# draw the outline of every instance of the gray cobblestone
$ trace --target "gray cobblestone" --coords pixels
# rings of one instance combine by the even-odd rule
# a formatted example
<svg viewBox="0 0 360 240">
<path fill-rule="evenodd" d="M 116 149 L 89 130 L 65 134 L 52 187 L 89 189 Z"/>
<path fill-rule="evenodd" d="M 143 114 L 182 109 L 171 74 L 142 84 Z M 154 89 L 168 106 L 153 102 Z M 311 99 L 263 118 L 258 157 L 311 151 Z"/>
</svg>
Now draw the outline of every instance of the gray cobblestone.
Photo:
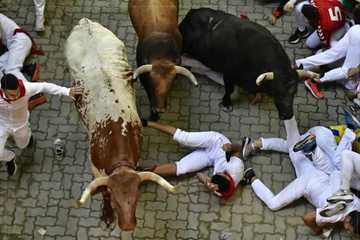
<svg viewBox="0 0 360 240">
<path fill-rule="evenodd" d="M 20 174 L 8 179 L 4 170 L 0 171 L 0 229 L 2 240 L 35 239 L 57 240 L 150 239 L 218 239 L 223 232 L 229 231 L 232 235 L 232 239 L 290 239 L 316 239 L 303 224 L 301 216 L 313 208 L 302 201 L 283 210 L 273 212 L 267 209 L 248 187 L 238 188 L 235 198 L 222 206 L 217 198 L 207 192 L 193 176 L 187 176 L 176 181 L 182 185 L 178 194 L 170 194 L 153 184 L 147 184 L 141 187 L 142 194 L 137 209 L 138 225 L 134 233 L 126 233 L 119 230 L 105 229 L 99 219 L 102 204 L 100 196 L 95 196 L 80 209 L 73 208 L 75 200 L 79 198 L 86 185 L 93 179 L 88 162 L 88 152 L 87 134 L 70 99 L 63 97 L 49 96 L 49 102 L 32 111 L 30 120 L 33 133 L 37 141 L 34 149 L 22 152 L 18 162 Z M 12 17 L 35 37 L 36 42 L 47 52 L 45 56 L 32 59 L 41 63 L 42 67 L 41 78 L 60 85 L 70 86 L 70 78 L 63 54 L 64 42 L 72 28 L 81 17 L 88 17 L 103 24 L 113 31 L 125 42 L 130 63 L 135 66 L 135 57 L 136 35 L 128 17 L 127 8 L 128 1 L 110 0 L 47 1 L 46 11 L 47 21 L 46 33 L 38 35 L 33 32 L 34 10 L 32 0 L 1 0 L 0 11 Z M 200 88 L 194 88 L 183 78 L 175 80 L 170 96 L 168 113 L 161 115 L 161 121 L 187 130 L 198 131 L 206 131 L 211 130 L 223 132 L 233 141 L 240 141 L 242 136 L 248 135 L 254 138 L 262 136 L 269 137 L 285 136 L 285 132 L 272 100 L 268 96 L 260 105 L 251 105 L 243 89 L 232 96 L 234 100 L 234 111 L 226 114 L 220 110 L 218 104 L 224 92 L 223 88 L 203 77 L 197 75 L 200 84 Z M 181 0 L 180 5 L 180 20 L 190 8 L 207 7 L 224 10 L 238 16 L 245 13 L 253 20 L 268 27 L 283 44 L 291 59 L 305 57 L 311 53 L 302 44 L 292 45 L 287 43 L 287 39 L 294 28 L 295 24 L 293 16 L 287 15 L 274 26 L 269 25 L 267 16 L 276 4 L 263 5 L 258 0 Z M 325 89 L 326 100 L 315 100 L 300 83 L 294 102 L 294 111 L 301 129 L 305 130 L 316 124 L 331 125 L 343 120 L 343 114 L 340 106 L 346 102 L 343 89 L 330 87 Z M 287 156 L 277 154 L 264 153 L 251 159 L 249 163 L 256 171 L 258 176 L 276 193 L 294 178 L 294 171 Z M 150 165 L 176 161 L 190 151 L 175 144 L 170 137 L 153 130 L 145 129 L 140 163 Z M 138 109 L 142 115 L 147 116 L 149 105 L 144 89 L 136 83 Z M 57 162 L 53 155 L 53 142 L 58 136 L 65 141 L 65 157 Z M 41 226 L 47 231 L 44 237 L 40 236 L 37 231 Z M 346 235 L 341 239 L 351 239 Z"/>
</svg>

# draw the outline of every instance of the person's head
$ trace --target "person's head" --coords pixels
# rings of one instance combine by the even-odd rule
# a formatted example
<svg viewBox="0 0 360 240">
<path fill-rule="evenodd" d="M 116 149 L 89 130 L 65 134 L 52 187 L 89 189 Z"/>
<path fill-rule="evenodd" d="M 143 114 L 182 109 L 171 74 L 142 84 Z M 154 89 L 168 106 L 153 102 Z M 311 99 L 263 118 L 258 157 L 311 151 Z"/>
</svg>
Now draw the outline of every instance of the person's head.
<svg viewBox="0 0 360 240">
<path fill-rule="evenodd" d="M 319 13 L 317 8 L 309 4 L 305 4 L 302 8 L 301 11 L 304 16 L 308 21 L 310 25 L 314 27 L 318 24 L 319 18 Z"/>
<path fill-rule="evenodd" d="M 351 233 L 358 234 L 360 233 L 360 212 L 356 211 L 352 211 L 344 220 L 344 221 L 343 225 L 345 230 Z"/>
<path fill-rule="evenodd" d="M 221 193 L 228 191 L 229 187 L 229 181 L 226 175 L 218 174 L 212 175 L 211 182 L 217 185 L 218 187 L 218 192 Z"/>
<path fill-rule="evenodd" d="M 360 3 L 358 4 L 357 4 L 353 10 L 353 17 L 355 24 L 360 24 Z"/>
<path fill-rule="evenodd" d="M 216 190 L 214 191 L 216 195 L 221 195 L 221 198 L 225 200 L 229 199 L 234 193 L 235 192 L 236 186 L 234 181 L 230 176 L 230 175 L 224 172 L 225 173 L 218 173 L 211 177 L 211 183 L 217 186 Z"/>
<path fill-rule="evenodd" d="M 18 79 L 12 74 L 5 74 L 1 79 L 1 88 L 5 94 L 5 96 L 8 100 L 12 101 L 17 100 L 20 96 L 18 81 Z"/>
</svg>

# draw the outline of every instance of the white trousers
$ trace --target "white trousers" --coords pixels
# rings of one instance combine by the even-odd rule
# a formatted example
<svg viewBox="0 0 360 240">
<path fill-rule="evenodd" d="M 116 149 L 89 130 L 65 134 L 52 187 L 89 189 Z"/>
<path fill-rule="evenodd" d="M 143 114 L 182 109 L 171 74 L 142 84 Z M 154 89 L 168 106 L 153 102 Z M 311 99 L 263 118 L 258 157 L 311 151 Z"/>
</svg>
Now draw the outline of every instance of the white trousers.
<svg viewBox="0 0 360 240">
<path fill-rule="evenodd" d="M 14 74 L 18 78 L 22 80 L 26 80 L 25 76 L 20 71 L 26 58 L 30 53 L 32 45 L 30 38 L 26 34 L 22 33 L 18 33 L 14 35 L 9 46 L 6 46 L 9 50 L 0 56 L 0 77 L 4 76 L 2 72 Z"/>
<path fill-rule="evenodd" d="M 213 162 L 210 157 L 216 155 L 220 145 L 221 144 L 229 143 L 229 140 L 224 136 L 219 133 L 210 131 L 208 132 L 188 132 L 177 129 L 174 135 L 174 140 L 185 146 L 190 147 L 197 148 L 197 149 L 184 157 L 180 160 L 176 162 L 176 174 L 177 176 L 188 173 L 193 172 L 199 171 L 204 168 L 212 166 Z"/>
<path fill-rule="evenodd" d="M 35 13 L 36 17 L 43 17 L 44 15 L 45 6 L 46 2 L 45 0 L 33 0 L 35 7 Z"/>
<path fill-rule="evenodd" d="M 357 153 L 349 150 L 345 150 L 342 154 L 342 159 L 341 180 L 341 189 L 348 190 L 350 190 L 350 186 L 351 187 L 357 190 L 360 190 L 360 154 Z"/>
<path fill-rule="evenodd" d="M 352 139 L 345 134 L 338 146 L 331 130 L 325 127 L 320 126 L 316 126 L 308 130 L 309 131 L 302 136 L 303 137 L 310 133 L 316 136 L 316 142 L 318 147 L 315 152 L 312 156 L 313 163 L 315 168 L 328 174 L 335 170 L 341 170 L 341 153 L 346 149 L 351 149 L 352 145 Z M 289 153 L 289 147 L 286 140 L 279 138 L 262 138 L 262 150 L 268 150 L 281 152 L 285 153 Z"/>
<path fill-rule="evenodd" d="M 304 31 L 307 26 L 309 26 L 309 25 L 306 19 L 302 13 L 301 11 L 303 6 L 311 3 L 308 1 L 304 1 L 295 5 L 295 11 L 294 11 L 297 27 L 300 31 Z"/>
<path fill-rule="evenodd" d="M 322 82 L 335 81 L 339 81 L 344 84 L 347 89 L 355 90 L 358 85 L 356 82 L 350 81 L 347 80 L 347 73 L 350 68 L 357 67 L 360 63 L 360 25 L 356 25 L 351 27 L 342 39 L 334 46 L 327 50 L 321 53 L 302 59 L 296 61 L 297 66 L 300 66 L 301 63 L 305 69 L 310 69 L 314 67 L 332 63 L 340 59 L 345 57 L 344 62 L 341 67 L 335 68 L 325 73 L 323 77 L 319 79 Z"/>
<path fill-rule="evenodd" d="M 0 161 L 9 161 L 15 158 L 15 153 L 5 148 L 5 145 L 7 141 L 8 137 L 12 137 L 15 142 L 16 146 L 22 149 L 26 147 L 28 145 L 31 135 L 31 130 L 27 123 L 24 126 L 18 129 L 14 130 L 10 128 L 7 128 L 3 126 L 0 126 Z"/>
<path fill-rule="evenodd" d="M 287 134 L 287 140 L 280 139 L 276 140 L 278 144 L 282 144 L 282 147 L 278 149 L 285 151 L 285 145 L 287 145 L 290 159 L 295 169 L 296 175 L 298 177 L 289 184 L 281 191 L 278 194 L 274 195 L 271 190 L 264 185 L 259 179 L 256 179 L 251 185 L 255 193 L 271 210 L 275 211 L 280 209 L 286 206 L 296 200 L 302 197 L 306 194 L 308 185 L 312 182 L 318 173 L 318 172 L 310 161 L 303 153 L 299 152 L 293 152 L 293 147 L 296 142 L 300 140 L 300 136 L 295 118 L 293 117 L 292 119 L 284 121 Z"/>
<path fill-rule="evenodd" d="M 184 66 L 191 67 L 191 72 L 206 76 L 210 79 L 223 86 L 224 86 L 224 84 L 223 75 L 220 73 L 212 70 L 203 64 L 199 61 L 187 55 L 183 55 L 181 59 L 181 65 Z"/>
</svg>

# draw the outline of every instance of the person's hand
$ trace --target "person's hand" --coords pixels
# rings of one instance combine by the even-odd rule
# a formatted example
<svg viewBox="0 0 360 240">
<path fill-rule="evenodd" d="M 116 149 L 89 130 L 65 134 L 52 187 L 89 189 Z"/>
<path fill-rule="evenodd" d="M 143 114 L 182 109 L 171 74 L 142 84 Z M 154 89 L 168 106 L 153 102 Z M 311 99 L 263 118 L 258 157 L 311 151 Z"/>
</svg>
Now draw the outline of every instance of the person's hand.
<svg viewBox="0 0 360 240">
<path fill-rule="evenodd" d="M 348 70 L 347 75 L 348 79 L 353 80 L 357 80 L 355 79 L 359 76 L 360 70 L 360 64 L 358 67 L 350 68 Z"/>
<path fill-rule="evenodd" d="M 207 188 L 212 192 L 214 192 L 218 191 L 218 185 L 213 183 L 209 181 L 206 183 Z"/>
<path fill-rule="evenodd" d="M 74 86 L 76 87 L 71 87 L 70 90 L 69 95 L 74 101 L 75 99 L 75 97 L 80 96 L 83 94 L 84 88 L 79 86 Z"/>
<path fill-rule="evenodd" d="M 222 197 L 220 196 L 222 195 L 218 192 L 216 192 L 220 189 L 218 189 L 218 185 L 211 182 L 211 179 L 206 175 L 202 173 L 197 173 L 196 175 L 200 182 L 204 184 L 209 190 L 218 196 Z"/>
<path fill-rule="evenodd" d="M 231 152 L 232 150 L 232 145 L 229 143 L 227 143 L 223 145 L 222 148 L 225 152 Z"/>
<path fill-rule="evenodd" d="M 291 0 L 289 1 L 284 5 L 283 10 L 287 12 L 289 12 L 293 11 L 295 5 L 295 1 Z"/>
</svg>

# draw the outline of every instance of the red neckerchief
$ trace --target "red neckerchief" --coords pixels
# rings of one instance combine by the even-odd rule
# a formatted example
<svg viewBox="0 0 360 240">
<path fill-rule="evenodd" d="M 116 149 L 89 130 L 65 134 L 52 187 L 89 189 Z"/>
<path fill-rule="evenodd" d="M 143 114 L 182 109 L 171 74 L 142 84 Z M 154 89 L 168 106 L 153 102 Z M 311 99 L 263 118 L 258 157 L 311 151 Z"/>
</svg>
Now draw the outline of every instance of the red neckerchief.
<svg viewBox="0 0 360 240">
<path fill-rule="evenodd" d="M 43 56 L 45 55 L 43 51 L 39 48 L 32 37 L 28 32 L 21 28 L 16 28 L 13 34 L 14 35 L 16 35 L 18 33 L 23 33 L 27 35 L 30 39 L 32 43 L 31 52 L 31 54 L 35 55 L 39 55 Z"/>
<path fill-rule="evenodd" d="M 23 82 L 23 81 L 18 79 L 18 84 L 19 94 L 19 98 L 17 100 L 24 96 L 25 96 L 25 88 Z M 12 100 L 7 99 L 5 96 L 5 94 L 1 88 L 0 90 L 0 94 L 1 98 L 3 98 L 6 102 L 10 103 Z"/>
<path fill-rule="evenodd" d="M 221 195 L 222 195 L 221 198 L 225 199 L 223 200 L 228 200 L 235 192 L 236 188 L 235 183 L 232 177 L 226 172 L 223 173 L 228 177 L 229 181 L 229 188 L 226 192 L 222 192 Z"/>
</svg>

